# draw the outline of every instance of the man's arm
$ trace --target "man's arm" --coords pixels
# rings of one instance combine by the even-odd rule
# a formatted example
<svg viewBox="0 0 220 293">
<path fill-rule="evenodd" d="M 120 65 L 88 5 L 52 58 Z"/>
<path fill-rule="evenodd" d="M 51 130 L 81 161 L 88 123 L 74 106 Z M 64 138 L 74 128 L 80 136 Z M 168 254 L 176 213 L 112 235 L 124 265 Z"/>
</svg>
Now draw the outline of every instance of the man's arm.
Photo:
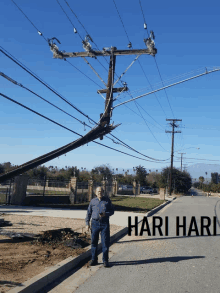
<svg viewBox="0 0 220 293">
<path fill-rule="evenodd" d="M 112 204 L 110 199 L 109 198 L 108 204 L 108 208 L 106 212 L 105 211 L 105 216 L 108 216 L 109 217 L 113 215 L 114 213 L 114 208 Z"/>
<path fill-rule="evenodd" d="M 92 206 L 90 201 L 90 203 L 87 211 L 86 220 L 85 218 L 86 226 L 91 226 L 89 225 L 92 213 Z"/>
</svg>

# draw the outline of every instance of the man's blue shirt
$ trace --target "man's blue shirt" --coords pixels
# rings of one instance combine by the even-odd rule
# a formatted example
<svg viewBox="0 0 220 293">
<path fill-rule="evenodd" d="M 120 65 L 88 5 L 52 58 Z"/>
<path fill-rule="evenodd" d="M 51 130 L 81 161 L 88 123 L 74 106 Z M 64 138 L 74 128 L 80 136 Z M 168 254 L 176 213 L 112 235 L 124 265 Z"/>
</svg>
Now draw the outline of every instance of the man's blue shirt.
<svg viewBox="0 0 220 293">
<path fill-rule="evenodd" d="M 114 209 L 110 199 L 108 197 L 104 196 L 103 196 L 99 202 L 99 200 L 97 197 L 92 199 L 90 203 L 87 211 L 87 215 L 85 221 L 86 221 L 86 225 L 89 225 L 90 219 L 99 220 L 100 218 L 99 214 L 101 213 L 105 213 L 105 217 L 102 218 L 103 221 L 110 219 L 108 218 L 114 214 Z"/>
</svg>

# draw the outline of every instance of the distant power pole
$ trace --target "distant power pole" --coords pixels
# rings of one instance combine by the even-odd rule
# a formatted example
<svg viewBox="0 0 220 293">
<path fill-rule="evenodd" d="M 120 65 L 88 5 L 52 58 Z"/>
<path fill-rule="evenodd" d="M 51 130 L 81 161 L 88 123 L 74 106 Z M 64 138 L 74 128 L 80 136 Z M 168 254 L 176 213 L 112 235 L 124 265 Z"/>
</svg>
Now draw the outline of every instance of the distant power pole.
<svg viewBox="0 0 220 293">
<path fill-rule="evenodd" d="M 178 121 L 182 121 L 182 119 L 166 119 L 166 121 L 172 121 L 169 123 L 172 128 L 172 131 L 164 131 L 167 133 L 172 133 L 172 138 L 171 155 L 171 163 L 170 174 L 169 189 L 169 193 L 171 196 L 172 188 L 172 177 L 173 165 L 173 161 L 174 145 L 174 134 L 177 133 L 181 133 L 181 131 L 174 131 L 175 127 L 176 128 L 180 126 L 175 123 Z"/>
<path fill-rule="evenodd" d="M 180 153 L 181 155 L 181 173 L 182 171 L 182 162 L 183 154 L 187 154 L 185 153 Z"/>
</svg>

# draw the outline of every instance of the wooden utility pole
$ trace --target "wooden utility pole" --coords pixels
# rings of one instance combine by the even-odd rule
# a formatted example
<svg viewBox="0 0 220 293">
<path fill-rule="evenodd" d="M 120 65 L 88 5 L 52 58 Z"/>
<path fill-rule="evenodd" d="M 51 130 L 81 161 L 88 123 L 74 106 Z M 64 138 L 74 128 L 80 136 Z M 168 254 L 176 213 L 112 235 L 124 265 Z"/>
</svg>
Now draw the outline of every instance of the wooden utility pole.
<svg viewBox="0 0 220 293">
<path fill-rule="evenodd" d="M 174 148 L 174 134 L 177 133 L 181 133 L 181 131 L 175 131 L 173 130 L 179 126 L 174 122 L 181 121 L 183 120 L 181 119 L 166 119 L 166 121 L 173 121 L 171 122 L 170 123 L 171 128 L 172 126 L 172 131 L 164 131 L 167 133 L 172 133 L 172 137 L 171 154 L 171 163 L 170 172 L 169 189 L 169 193 L 171 196 L 172 190 L 172 178 L 173 164 Z"/>
<path fill-rule="evenodd" d="M 87 36 L 83 42 L 83 47 L 87 52 L 75 52 L 68 53 L 60 51 L 57 45 L 52 41 L 57 38 L 48 39 L 48 41 L 50 48 L 53 53 L 53 58 L 56 58 L 66 60 L 66 58 L 82 57 L 86 57 L 97 58 L 97 56 L 110 56 L 110 60 L 109 67 L 107 89 L 97 91 L 100 93 L 106 93 L 105 106 L 104 112 L 101 116 L 98 125 L 90 131 L 85 135 L 69 144 L 37 158 L 17 167 L 11 171 L 0 176 L 0 182 L 7 180 L 25 172 L 31 169 L 49 161 L 57 157 L 81 146 L 85 144 L 98 138 L 103 139 L 103 136 L 109 133 L 119 125 L 114 126 L 110 124 L 110 119 L 112 115 L 113 93 L 124 91 L 128 90 L 127 86 L 119 88 L 114 88 L 114 74 L 115 70 L 116 56 L 127 55 L 139 55 L 146 54 L 154 56 L 157 52 L 156 48 L 150 45 L 148 49 L 132 50 L 119 50 L 115 47 L 105 48 L 101 51 L 96 51 L 92 50 L 91 45 L 89 44 Z"/>
<path fill-rule="evenodd" d="M 185 153 L 180 153 L 181 155 L 181 173 L 182 171 L 182 162 L 183 154 L 187 154 Z"/>
<path fill-rule="evenodd" d="M 109 125 L 112 114 L 113 98 L 113 93 L 124 91 L 128 90 L 127 86 L 116 88 L 113 87 L 114 81 L 115 66 L 116 60 L 116 56 L 129 55 L 140 55 L 145 54 L 155 56 L 157 52 L 157 50 L 154 46 L 150 46 L 146 49 L 121 50 L 119 50 L 115 47 L 105 48 L 101 51 L 96 51 L 92 49 L 90 43 L 88 42 L 88 38 L 85 38 L 85 41 L 82 42 L 83 46 L 86 51 L 84 52 L 63 52 L 59 50 L 57 45 L 53 43 L 53 41 L 49 43 L 50 48 L 53 53 L 53 58 L 62 59 L 66 60 L 66 58 L 87 57 L 96 58 L 99 56 L 109 56 L 110 58 L 108 77 L 107 88 L 103 90 L 98 90 L 97 93 L 106 93 L 105 105 L 105 109 L 103 114 L 101 114 L 100 124 L 103 126 Z"/>
</svg>

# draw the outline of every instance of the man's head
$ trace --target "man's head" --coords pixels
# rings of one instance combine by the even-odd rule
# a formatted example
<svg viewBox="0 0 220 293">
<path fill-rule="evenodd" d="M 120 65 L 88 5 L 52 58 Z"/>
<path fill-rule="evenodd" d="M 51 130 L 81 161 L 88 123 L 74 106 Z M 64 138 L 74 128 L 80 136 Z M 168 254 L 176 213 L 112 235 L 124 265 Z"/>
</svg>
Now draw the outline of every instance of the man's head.
<svg viewBox="0 0 220 293">
<path fill-rule="evenodd" d="M 103 188 L 101 187 L 97 187 L 96 190 L 96 195 L 99 200 L 102 198 L 103 194 Z"/>
</svg>

